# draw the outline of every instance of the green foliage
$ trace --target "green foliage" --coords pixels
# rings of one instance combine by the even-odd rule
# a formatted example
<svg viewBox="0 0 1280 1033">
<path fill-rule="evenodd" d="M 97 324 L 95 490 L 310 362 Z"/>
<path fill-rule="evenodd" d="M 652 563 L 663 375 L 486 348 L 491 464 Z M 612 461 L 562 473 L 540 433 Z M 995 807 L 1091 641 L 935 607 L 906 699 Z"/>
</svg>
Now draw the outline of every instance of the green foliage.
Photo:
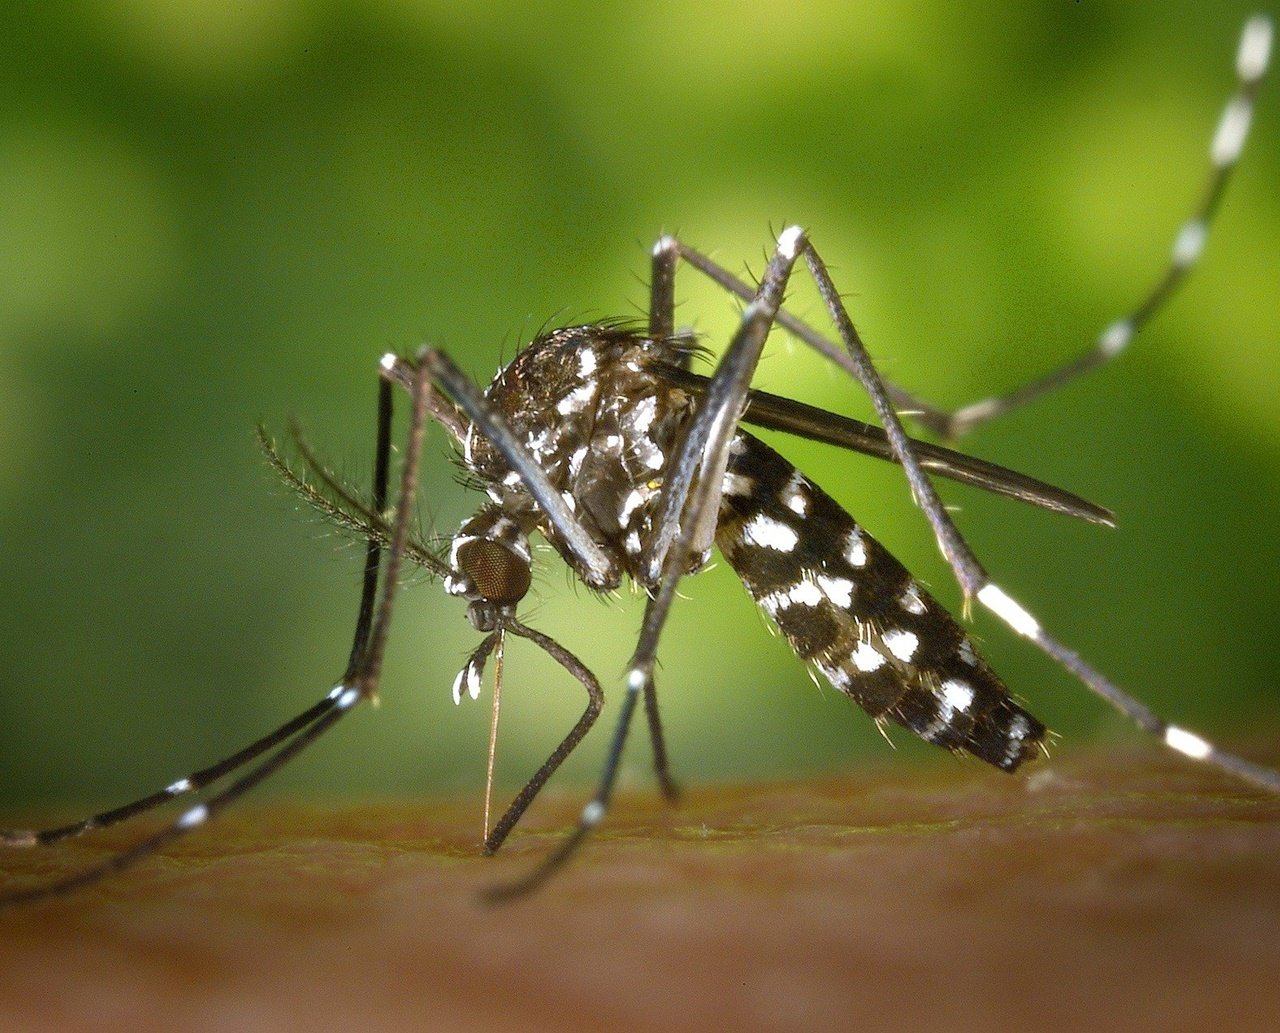
<svg viewBox="0 0 1280 1033">
<path fill-rule="evenodd" d="M 378 355 L 431 338 L 482 379 L 546 322 L 640 314 L 650 241 L 673 230 L 734 268 L 759 268 L 772 231 L 799 220 L 831 263 L 872 348 L 895 380 L 951 404 L 1009 387 L 1081 350 L 1151 284 L 1198 189 L 1246 4 L 1141 3 L 471 4 L 286 0 L 233 5 L 134 3 L 11 6 L 0 22 L 0 482 L 0 799 L 13 806 L 71 795 L 107 804 L 215 759 L 325 694 L 346 659 L 362 553 L 274 482 L 252 441 L 259 418 L 278 433 L 295 411 L 347 483 L 368 483 Z M 975 452 L 1075 490 L 1118 512 L 1113 533 L 947 488 L 992 573 L 1105 671 L 1171 717 L 1226 737 L 1278 721 L 1280 402 L 1280 98 L 1270 82 L 1201 269 L 1124 361 L 965 442 Z M 686 779 L 836 766 L 888 752 L 869 722 L 812 685 L 724 569 L 691 581 L 663 649 L 660 682 L 678 772 Z M 474 637 L 460 605 L 426 584 L 406 594 L 393 637 L 380 715 L 360 714 L 289 776 L 327 792 L 481 787 L 488 716 L 484 704 L 452 708 L 448 687 Z M 791 442 L 785 448 L 946 599 L 956 596 L 894 469 Z M 577 687 L 533 656 L 510 649 L 500 766 L 506 781 L 520 782 L 582 709 Z M 611 690 L 633 643 L 639 607 L 589 600 L 548 557 L 528 620 L 581 654 Z M 1072 747 L 1093 730 L 1130 737 L 1073 683 L 992 624 L 979 623 L 997 668 Z M 780 335 L 765 360 L 762 384 L 859 415 L 867 409 L 847 384 Z M 428 442 L 424 532 L 449 531 L 473 507 L 438 433 Z M 733 324 L 735 305 L 686 276 L 679 313 L 718 347 Z M 593 775 L 600 741 L 567 766 L 568 778 Z M 795 307 L 816 317 L 818 305 L 798 287 Z M 638 744 L 628 762 L 643 779 L 647 751 Z"/>
</svg>

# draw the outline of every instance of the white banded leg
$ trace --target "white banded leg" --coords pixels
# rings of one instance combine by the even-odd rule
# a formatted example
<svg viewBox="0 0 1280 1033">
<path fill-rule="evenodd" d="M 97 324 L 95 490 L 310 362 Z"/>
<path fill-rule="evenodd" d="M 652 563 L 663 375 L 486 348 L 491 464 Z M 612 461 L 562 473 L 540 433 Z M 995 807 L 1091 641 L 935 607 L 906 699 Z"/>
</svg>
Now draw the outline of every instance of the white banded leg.
<svg viewBox="0 0 1280 1033">
<path fill-rule="evenodd" d="M 954 438 L 1072 380 L 1120 355 L 1143 327 L 1159 312 L 1202 255 L 1214 213 L 1227 183 L 1245 145 L 1258 89 L 1268 66 L 1273 34 L 1272 20 L 1261 13 L 1245 22 L 1236 58 L 1237 89 L 1224 108 L 1210 145 L 1210 170 L 1200 201 L 1176 233 L 1166 273 L 1130 313 L 1103 328 L 1092 348 L 1066 365 L 1013 392 L 972 403 L 954 412 L 934 406 L 886 380 L 887 394 L 901 410 L 944 437 Z M 679 251 L 680 257 L 737 297 L 750 301 L 755 288 L 705 256 L 667 237 L 666 245 Z M 820 331 L 784 310 L 778 314 L 777 323 L 837 363 L 841 349 Z"/>
<path fill-rule="evenodd" d="M 1032 614 L 993 582 L 988 582 L 977 594 L 978 600 L 1013 630 L 1033 643 L 1095 693 L 1143 729 L 1160 739 L 1170 749 L 1194 760 L 1201 761 L 1273 793 L 1280 793 L 1280 772 L 1255 763 L 1220 749 L 1196 733 L 1164 720 L 1139 701 L 1126 693 L 1085 661 L 1077 653 L 1050 636 Z"/>
<path fill-rule="evenodd" d="M 172 823 L 129 848 L 79 872 L 55 882 L 0 894 L 0 907 L 33 902 L 93 884 L 108 875 L 130 867 L 201 825 L 280 769 L 361 702 L 375 696 L 398 577 L 398 570 L 408 538 L 424 427 L 430 393 L 429 380 L 424 372 L 415 378 L 412 415 L 401 478 L 401 486 L 380 593 L 378 588 L 383 546 L 373 537 L 368 543 L 360 606 L 350 659 L 342 680 L 319 702 L 273 732 L 221 762 L 172 783 L 165 790 L 74 824 L 51 830 L 11 830 L 0 832 L 0 845 L 22 847 L 46 845 L 136 816 L 161 804 L 208 787 L 266 753 L 266 757 L 220 791 L 183 811 Z M 373 509 L 380 512 L 385 505 L 390 454 L 391 386 L 388 379 L 380 381 Z"/>
<path fill-rule="evenodd" d="M 1165 305 L 1202 256 L 1214 214 L 1247 140 L 1257 92 L 1268 65 L 1274 28 L 1268 15 L 1258 14 L 1246 20 L 1239 42 L 1236 60 L 1237 89 L 1224 106 L 1209 147 L 1209 172 L 1198 204 L 1176 232 L 1165 271 L 1141 302 L 1128 314 L 1113 321 L 1100 332 L 1092 347 L 1078 358 L 1007 394 L 988 397 L 953 411 L 941 410 L 895 387 L 890 393 L 898 406 L 937 433 L 951 440 L 1071 381 L 1119 356 L 1137 335 Z"/>
<path fill-rule="evenodd" d="M 847 352 L 837 363 L 859 380 L 871 399 L 896 457 L 903 467 L 915 499 L 929 521 L 937 542 L 968 601 L 976 598 L 1017 633 L 1031 641 L 1089 689 L 1174 750 L 1271 791 L 1280 793 L 1280 773 L 1218 749 L 1196 734 L 1163 720 L 1047 633 L 1036 618 L 993 582 L 964 540 L 921 467 L 885 387 L 868 354 L 821 259 L 811 245 L 804 244 L 803 255 Z"/>
<path fill-rule="evenodd" d="M 713 535 L 729 448 L 746 401 L 748 389 L 798 255 L 807 247 L 802 229 L 792 226 L 780 233 L 774 254 L 726 352 L 715 371 L 665 479 L 652 552 L 647 559 L 647 582 L 653 586 L 635 651 L 629 665 L 623 702 L 598 790 L 580 814 L 575 830 L 555 850 L 521 880 L 492 889 L 485 897 L 492 902 L 507 900 L 533 891 L 567 862 L 608 811 L 633 714 L 641 697 L 651 695 L 658 643 L 679 583 L 692 557 L 710 546 L 702 540 L 709 523 Z"/>
</svg>

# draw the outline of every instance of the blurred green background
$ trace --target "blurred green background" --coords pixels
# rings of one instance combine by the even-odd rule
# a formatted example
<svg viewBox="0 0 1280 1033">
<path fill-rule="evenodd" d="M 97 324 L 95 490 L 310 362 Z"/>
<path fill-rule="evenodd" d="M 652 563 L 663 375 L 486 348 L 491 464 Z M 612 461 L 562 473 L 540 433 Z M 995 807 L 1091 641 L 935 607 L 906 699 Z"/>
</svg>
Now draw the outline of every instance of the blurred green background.
<svg viewBox="0 0 1280 1033">
<path fill-rule="evenodd" d="M 395 0 L 119 1 L 7 5 L 0 19 L 0 556 L 7 601 L 0 612 L 0 801 L 9 809 L 120 802 L 222 756 L 322 696 L 343 667 L 355 608 L 361 554 L 275 485 L 251 440 L 255 421 L 301 416 L 319 450 L 360 483 L 368 482 L 377 357 L 431 339 L 484 379 L 545 323 L 642 314 L 649 244 L 674 230 L 736 270 L 759 269 L 774 230 L 801 221 L 831 264 L 872 349 L 897 381 L 952 405 L 1012 386 L 1077 352 L 1151 284 L 1202 182 L 1207 142 L 1232 82 L 1231 61 L 1247 3 L 1005 2 L 502 4 Z M 1216 737 L 1266 750 L 1280 728 L 1280 418 L 1280 95 L 1270 82 L 1201 269 L 1122 362 L 968 439 L 965 447 L 1113 506 L 1121 527 L 1110 533 L 951 486 L 943 491 L 995 576 L 1066 640 L 1160 711 Z M 888 763 L 958 763 L 895 732 L 896 751 L 830 687 L 816 688 L 723 566 L 686 584 L 661 652 L 660 688 L 678 776 L 691 783 Z M 314 796 L 466 791 L 481 796 L 488 703 L 451 705 L 451 680 L 476 638 L 457 603 L 420 577 L 402 597 L 378 712 L 361 710 L 275 784 Z M 827 448 L 787 441 L 784 448 L 950 604 L 958 596 L 895 470 Z M 996 667 L 1073 751 L 1094 738 L 1132 747 L 1140 736 L 1024 644 L 982 617 L 976 626 Z M 639 622 L 638 600 L 595 601 L 548 558 L 525 619 L 565 640 L 615 692 Z M 499 773 L 518 785 L 582 710 L 581 689 L 520 646 L 510 648 Z M 860 415 L 868 408 L 846 381 L 778 334 L 761 369 L 761 385 Z M 428 441 L 423 520 L 448 532 L 472 509 L 438 430 Z M 679 316 L 719 346 L 733 326 L 735 305 L 684 275 Z M 595 778 L 612 712 L 568 766 L 561 785 Z M 627 781 L 647 784 L 648 747 L 638 740 L 627 756 Z M 796 309 L 819 316 L 811 295 L 797 288 Z"/>
</svg>

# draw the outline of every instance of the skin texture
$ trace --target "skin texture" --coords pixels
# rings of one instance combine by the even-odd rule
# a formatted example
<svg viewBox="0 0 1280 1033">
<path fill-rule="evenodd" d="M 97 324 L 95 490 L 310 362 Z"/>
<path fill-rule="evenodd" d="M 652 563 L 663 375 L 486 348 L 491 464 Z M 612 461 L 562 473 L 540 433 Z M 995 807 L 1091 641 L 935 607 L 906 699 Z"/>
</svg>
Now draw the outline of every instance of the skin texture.
<svg viewBox="0 0 1280 1033">
<path fill-rule="evenodd" d="M 567 872 L 536 896 L 498 909 L 478 904 L 476 891 L 526 870 L 571 822 L 583 794 L 548 793 L 494 861 L 478 857 L 475 801 L 393 803 L 337 808 L 247 804 L 133 872 L 68 898 L 0 914 L 0 1030 L 96 1030 L 467 1030 L 922 1029 L 1280 1029 L 1280 802 L 1156 752 L 1041 762 L 1027 778 L 1007 778 L 966 763 L 818 781 L 695 789 L 672 811 L 645 793 L 623 793 L 609 821 Z M 0 854 L 6 885 L 68 870 L 130 840 L 114 830 L 59 851 Z"/>
</svg>

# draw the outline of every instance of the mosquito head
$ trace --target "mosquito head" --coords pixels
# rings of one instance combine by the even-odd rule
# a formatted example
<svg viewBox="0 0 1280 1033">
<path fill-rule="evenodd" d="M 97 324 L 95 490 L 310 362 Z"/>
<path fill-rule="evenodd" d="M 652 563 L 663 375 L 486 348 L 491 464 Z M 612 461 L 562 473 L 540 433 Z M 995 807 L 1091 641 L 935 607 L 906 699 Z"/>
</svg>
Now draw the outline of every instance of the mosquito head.
<svg viewBox="0 0 1280 1033">
<path fill-rule="evenodd" d="M 491 632 L 515 615 L 515 608 L 530 589 L 532 556 L 526 536 L 517 523 L 502 513 L 500 508 L 489 504 L 465 522 L 454 536 L 450 553 L 450 572 L 444 584 L 447 593 L 470 600 L 467 615 L 469 622 L 480 632 Z"/>
</svg>

